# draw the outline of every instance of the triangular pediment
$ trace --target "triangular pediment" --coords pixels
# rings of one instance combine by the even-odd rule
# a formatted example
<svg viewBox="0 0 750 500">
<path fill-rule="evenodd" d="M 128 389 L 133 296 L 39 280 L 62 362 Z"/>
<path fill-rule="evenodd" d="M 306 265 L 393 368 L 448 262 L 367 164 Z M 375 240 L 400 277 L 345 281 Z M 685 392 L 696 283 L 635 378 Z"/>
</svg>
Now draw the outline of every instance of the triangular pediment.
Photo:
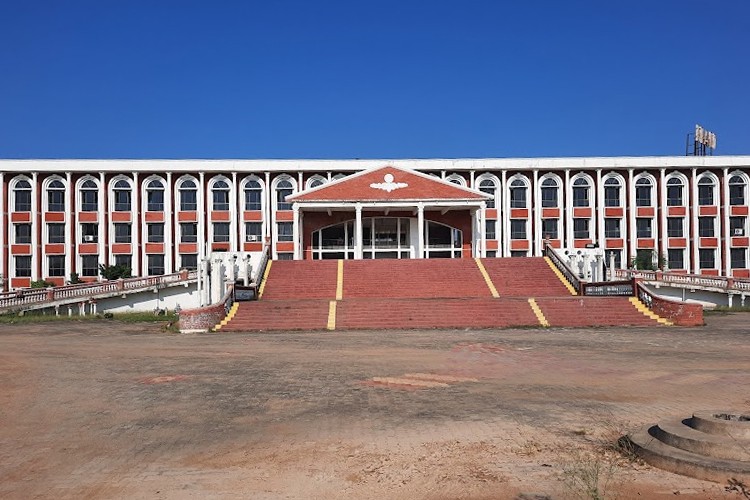
<svg viewBox="0 0 750 500">
<path fill-rule="evenodd" d="M 480 201 L 491 199 L 490 195 L 452 183 L 424 173 L 390 166 L 386 166 L 364 171 L 318 187 L 300 192 L 286 198 L 291 202 L 312 202 L 319 201 L 342 202 L 373 201 Z"/>
</svg>

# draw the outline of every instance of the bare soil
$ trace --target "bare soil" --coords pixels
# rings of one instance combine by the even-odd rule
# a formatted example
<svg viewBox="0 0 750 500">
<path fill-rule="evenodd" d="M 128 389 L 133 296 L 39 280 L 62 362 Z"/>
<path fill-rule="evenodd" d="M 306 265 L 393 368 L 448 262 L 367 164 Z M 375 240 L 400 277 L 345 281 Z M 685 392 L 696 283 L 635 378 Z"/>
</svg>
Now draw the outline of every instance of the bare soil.
<svg viewBox="0 0 750 500">
<path fill-rule="evenodd" d="M 613 498 L 742 498 L 722 485 L 674 475 L 622 457 L 611 448 L 621 434 L 668 417 L 686 417 L 696 410 L 750 411 L 750 314 L 710 315 L 704 328 L 537 329 L 466 331 L 397 331 L 179 335 L 165 333 L 160 325 L 122 324 L 113 321 L 0 326 L 0 498 L 202 498 L 308 499 L 312 498 L 421 499 L 588 498 L 584 490 L 570 484 L 588 476 L 598 476 L 599 492 Z"/>
</svg>

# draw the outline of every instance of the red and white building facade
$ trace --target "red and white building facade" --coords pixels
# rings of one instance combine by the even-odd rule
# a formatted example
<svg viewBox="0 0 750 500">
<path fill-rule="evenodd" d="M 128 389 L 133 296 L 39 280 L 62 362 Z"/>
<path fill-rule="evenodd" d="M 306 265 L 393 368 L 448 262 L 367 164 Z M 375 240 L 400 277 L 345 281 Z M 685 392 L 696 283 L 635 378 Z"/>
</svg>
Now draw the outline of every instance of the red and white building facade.
<svg viewBox="0 0 750 500">
<path fill-rule="evenodd" d="M 4 290 L 26 287 L 39 279 L 62 285 L 74 272 L 83 280 L 99 280 L 99 265 L 125 264 L 138 276 L 164 274 L 195 267 L 212 252 L 259 252 L 268 244 L 273 259 L 324 259 L 540 256 L 545 239 L 558 249 L 573 249 L 596 243 L 623 268 L 641 251 L 662 259 L 671 271 L 750 278 L 749 230 L 750 182 L 750 156 L 659 157 L 389 160 L 0 160 L 0 273 Z"/>
</svg>

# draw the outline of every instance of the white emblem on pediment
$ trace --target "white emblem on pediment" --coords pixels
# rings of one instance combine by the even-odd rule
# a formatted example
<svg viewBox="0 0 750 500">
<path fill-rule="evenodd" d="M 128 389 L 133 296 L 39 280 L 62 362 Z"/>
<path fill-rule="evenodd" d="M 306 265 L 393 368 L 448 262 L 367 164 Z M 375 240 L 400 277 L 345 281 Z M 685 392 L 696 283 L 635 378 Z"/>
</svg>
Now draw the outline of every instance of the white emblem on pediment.
<svg viewBox="0 0 750 500">
<path fill-rule="evenodd" d="M 394 176 L 389 173 L 384 175 L 384 182 L 380 183 L 374 183 L 370 184 L 371 188 L 383 190 L 389 193 L 395 190 L 403 188 L 408 187 L 408 183 L 398 182 L 394 182 Z"/>
</svg>

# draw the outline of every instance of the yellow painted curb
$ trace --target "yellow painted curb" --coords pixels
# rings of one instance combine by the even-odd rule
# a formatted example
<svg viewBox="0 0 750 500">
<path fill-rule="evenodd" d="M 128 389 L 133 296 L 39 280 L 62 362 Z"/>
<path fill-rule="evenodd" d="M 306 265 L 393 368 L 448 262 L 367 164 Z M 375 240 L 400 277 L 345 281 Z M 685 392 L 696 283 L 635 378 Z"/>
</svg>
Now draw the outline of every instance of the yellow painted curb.
<svg viewBox="0 0 750 500">
<path fill-rule="evenodd" d="M 335 300 L 329 302 L 329 310 L 327 326 L 327 330 L 335 330 L 336 324 L 336 315 L 337 303 Z"/>
<path fill-rule="evenodd" d="M 547 263 L 550 268 L 555 274 L 558 278 L 568 290 L 571 295 L 579 295 L 573 286 L 572 286 L 561 272 L 553 263 L 550 258 L 545 256 L 544 259 Z"/>
<path fill-rule="evenodd" d="M 215 332 L 219 330 L 229 322 L 235 316 L 237 311 L 239 307 L 239 302 L 234 302 L 225 318 L 211 330 Z"/>
<path fill-rule="evenodd" d="M 268 259 L 267 263 L 262 280 L 262 282 L 258 292 L 258 296 L 259 300 L 262 297 L 267 281 L 270 272 L 271 266 L 273 261 L 269 260 Z"/>
<path fill-rule="evenodd" d="M 537 303 L 534 298 L 528 298 L 528 302 L 531 308 L 538 320 L 541 326 L 545 327 L 549 327 L 550 325 L 548 321 L 544 315 L 541 309 Z"/>
<path fill-rule="evenodd" d="M 344 265 L 344 261 L 340 259 L 338 262 L 337 280 L 336 291 L 336 300 L 342 300 L 343 296 L 343 279 Z"/>
<path fill-rule="evenodd" d="M 499 297 L 498 292 L 492 281 L 485 268 L 478 257 L 476 256 L 475 261 L 479 270 L 483 277 L 494 299 Z"/>
<path fill-rule="evenodd" d="M 661 317 L 652 311 L 642 302 L 636 297 L 630 297 L 629 300 L 634 307 L 640 312 L 651 319 L 656 321 L 661 324 L 668 326 L 673 326 L 673 322 Z"/>
</svg>

